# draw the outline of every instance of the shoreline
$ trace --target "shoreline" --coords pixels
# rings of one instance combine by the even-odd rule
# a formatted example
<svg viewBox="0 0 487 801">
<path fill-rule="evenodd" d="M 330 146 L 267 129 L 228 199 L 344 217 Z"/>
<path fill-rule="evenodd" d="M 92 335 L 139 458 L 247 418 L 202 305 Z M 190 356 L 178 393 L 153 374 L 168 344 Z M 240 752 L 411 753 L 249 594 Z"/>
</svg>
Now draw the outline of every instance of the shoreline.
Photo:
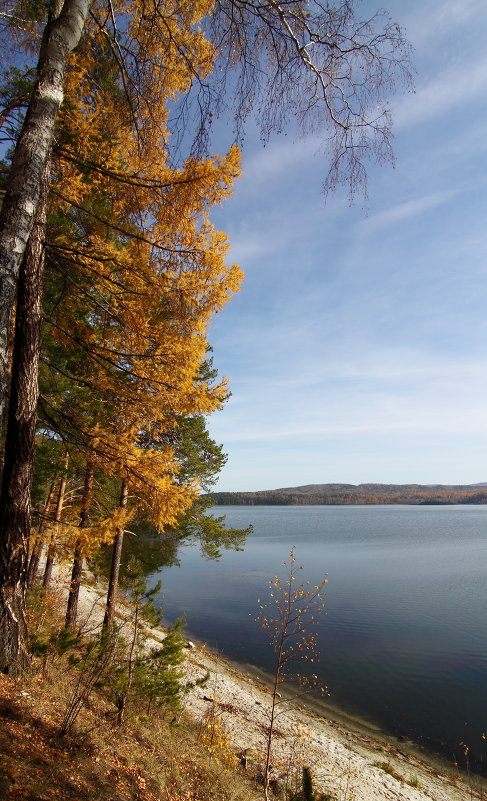
<svg viewBox="0 0 487 801">
<path fill-rule="evenodd" d="M 278 780 L 289 765 L 289 755 L 300 751 L 300 764 L 311 765 L 315 786 L 322 792 L 329 793 L 337 801 L 462 801 L 484 798 L 485 781 L 467 775 L 429 754 L 418 753 L 414 743 L 398 742 L 394 737 L 351 721 L 338 720 L 315 711 L 304 701 L 287 703 L 281 712 L 273 743 L 274 778 Z M 210 696 L 221 716 L 234 744 L 244 751 L 259 751 L 253 758 L 262 761 L 263 736 L 260 732 L 266 723 L 265 704 L 269 702 L 270 692 L 260 672 L 244 670 L 247 666 L 235 663 L 203 646 L 203 667 L 215 673 L 213 692 Z M 198 699 L 191 698 L 188 705 L 190 712 L 199 718 L 205 711 Z M 198 663 L 198 654 L 188 657 Z"/>
<path fill-rule="evenodd" d="M 467 770 L 461 765 L 456 765 L 443 754 L 436 752 L 410 737 L 394 734 L 373 721 L 359 715 L 349 712 L 331 701 L 319 698 L 310 693 L 297 700 L 293 700 L 292 691 L 281 690 L 286 702 L 312 716 L 326 720 L 346 729 L 355 734 L 381 742 L 385 741 L 393 748 L 425 763 L 432 768 L 446 774 L 462 776 L 466 781 L 469 777 Z M 243 676 L 255 680 L 271 692 L 273 680 L 272 675 L 252 663 L 239 662 L 206 643 L 193 632 L 186 630 L 189 639 L 199 647 L 205 648 L 207 652 L 222 660 Z M 484 787 L 487 796 L 487 777 L 473 773 L 473 781 Z"/>
<path fill-rule="evenodd" d="M 272 778 L 279 784 L 285 782 L 285 775 L 290 772 L 298 775 L 303 765 L 311 766 L 315 787 L 336 801 L 469 801 L 486 798 L 486 782 L 476 776 L 468 777 L 460 770 L 446 764 L 407 741 L 400 741 L 382 731 L 349 717 L 325 702 L 321 709 L 313 709 L 308 699 L 299 701 L 283 702 L 278 714 L 272 743 Z M 233 662 L 210 648 L 195 637 L 187 649 L 185 668 L 186 680 L 192 682 L 210 672 L 210 677 L 205 688 L 195 687 L 183 699 L 184 711 L 198 723 L 211 716 L 218 721 L 240 759 L 252 773 L 258 773 L 264 760 L 270 697 L 267 675 L 254 666 Z M 79 620 L 92 629 L 101 624 L 104 608 L 104 583 L 96 585 L 82 585 L 79 606 Z M 164 637 L 164 629 L 147 629 L 148 647 L 159 644 Z M 61 574 L 58 579 L 58 590 L 67 594 L 67 583 Z"/>
</svg>

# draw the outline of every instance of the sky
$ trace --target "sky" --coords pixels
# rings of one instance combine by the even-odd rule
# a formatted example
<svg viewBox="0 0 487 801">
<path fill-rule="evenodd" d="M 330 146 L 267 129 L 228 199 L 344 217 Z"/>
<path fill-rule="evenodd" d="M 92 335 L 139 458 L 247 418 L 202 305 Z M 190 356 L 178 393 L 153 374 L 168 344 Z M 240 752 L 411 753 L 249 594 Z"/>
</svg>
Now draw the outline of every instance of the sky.
<svg viewBox="0 0 487 801">
<path fill-rule="evenodd" d="M 407 3 L 384 0 L 384 6 L 403 28 L 414 49 L 415 91 L 393 97 L 395 167 L 371 165 L 367 209 L 361 200 L 351 207 L 344 191 L 324 200 L 322 186 L 327 168 L 316 137 L 275 136 L 264 148 L 250 129 L 243 150 L 243 173 L 230 200 L 213 214 L 213 222 L 228 235 L 231 245 L 229 259 L 240 264 L 246 275 L 242 290 L 214 320 L 209 333 L 216 368 L 229 379 L 232 396 L 223 409 L 209 418 L 209 431 L 229 456 L 215 489 L 228 491 L 269 489 L 316 483 L 474 483 L 487 481 L 487 110 L 487 3 L 483 0 L 413 0 Z M 366 0 L 364 12 L 381 7 Z"/>
</svg>

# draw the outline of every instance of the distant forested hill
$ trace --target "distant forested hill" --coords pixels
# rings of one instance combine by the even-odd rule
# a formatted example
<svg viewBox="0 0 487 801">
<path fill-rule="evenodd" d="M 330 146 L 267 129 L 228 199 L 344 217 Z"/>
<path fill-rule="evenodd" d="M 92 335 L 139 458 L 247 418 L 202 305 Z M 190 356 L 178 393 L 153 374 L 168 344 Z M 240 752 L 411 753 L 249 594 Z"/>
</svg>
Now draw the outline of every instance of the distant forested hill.
<svg viewBox="0 0 487 801">
<path fill-rule="evenodd" d="M 217 505 L 308 505 L 373 504 L 487 504 L 487 482 L 473 485 L 430 485 L 408 484 L 403 485 L 387 484 L 313 484 L 295 487 L 251 492 L 213 492 L 211 496 Z"/>
</svg>

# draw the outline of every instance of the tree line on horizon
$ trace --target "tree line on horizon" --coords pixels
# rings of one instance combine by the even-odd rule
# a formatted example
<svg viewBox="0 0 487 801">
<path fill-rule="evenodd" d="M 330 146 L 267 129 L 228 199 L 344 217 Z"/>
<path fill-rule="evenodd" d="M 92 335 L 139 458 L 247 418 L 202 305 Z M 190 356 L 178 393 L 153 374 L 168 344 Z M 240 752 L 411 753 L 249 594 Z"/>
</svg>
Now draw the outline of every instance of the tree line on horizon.
<svg viewBox="0 0 487 801">
<path fill-rule="evenodd" d="M 411 485 L 363 484 L 359 485 L 337 484 L 323 484 L 250 492 L 227 492 L 211 491 L 208 496 L 217 506 L 236 505 L 357 505 L 412 504 L 416 505 L 469 504 L 487 504 L 487 488 L 483 490 L 482 485 Z"/>
<path fill-rule="evenodd" d="M 211 209 L 225 200 L 240 172 L 240 151 L 234 143 L 224 155 L 210 155 L 209 144 L 214 119 L 225 114 L 233 118 L 235 143 L 240 141 L 246 118 L 256 112 L 264 139 L 290 122 L 308 132 L 319 126 L 328 155 L 326 190 L 346 182 L 350 196 L 366 187 L 366 159 L 391 160 L 391 121 L 386 96 L 396 84 L 410 79 L 408 46 L 397 23 L 381 12 L 364 21 L 348 0 L 335 3 L 265 0 L 212 0 L 146 2 L 118 0 L 1 0 L 0 19 L 4 45 L 0 58 L 0 122 L 4 157 L 0 165 L 0 386 L 2 477 L 0 508 L 0 671 L 15 674 L 29 662 L 24 593 L 36 574 L 42 548 L 45 553 L 44 585 L 48 587 L 53 560 L 71 561 L 72 573 L 66 625 L 73 628 L 83 565 L 104 544 L 114 545 L 106 618 L 109 629 L 113 616 L 124 536 L 147 526 L 160 534 L 199 538 L 206 556 L 217 556 L 221 547 L 238 547 L 245 532 L 225 529 L 223 519 L 206 516 L 207 492 L 226 459 L 221 448 L 208 434 L 205 416 L 223 407 L 229 390 L 212 365 L 208 337 L 209 323 L 240 287 L 242 272 L 225 261 L 229 242 L 210 222 Z"/>
</svg>

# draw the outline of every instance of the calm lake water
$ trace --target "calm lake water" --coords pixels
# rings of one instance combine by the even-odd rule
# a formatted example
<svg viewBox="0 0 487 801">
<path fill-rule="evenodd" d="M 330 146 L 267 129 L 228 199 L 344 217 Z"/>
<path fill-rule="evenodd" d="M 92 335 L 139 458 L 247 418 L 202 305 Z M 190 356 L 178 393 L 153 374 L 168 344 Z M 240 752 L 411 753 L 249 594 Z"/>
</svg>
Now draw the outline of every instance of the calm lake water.
<svg viewBox="0 0 487 801">
<path fill-rule="evenodd" d="M 463 764 L 462 741 L 480 756 L 487 727 L 487 506 L 383 506 L 295 507 L 218 507 L 214 513 L 225 514 L 230 527 L 255 526 L 243 552 L 224 552 L 220 562 L 204 561 L 197 545 L 180 548 L 180 566 L 162 571 L 161 605 L 168 620 L 185 613 L 189 632 L 215 646 L 232 659 L 269 671 L 272 667 L 272 652 L 255 618 L 258 612 L 257 598 L 267 599 L 269 577 L 283 572 L 282 563 L 293 546 L 304 577 L 314 583 L 328 577 L 326 611 L 319 628 L 321 659 L 317 672 L 330 693 L 330 702 L 348 713 L 367 720 L 400 737 L 408 738 Z"/>
</svg>

